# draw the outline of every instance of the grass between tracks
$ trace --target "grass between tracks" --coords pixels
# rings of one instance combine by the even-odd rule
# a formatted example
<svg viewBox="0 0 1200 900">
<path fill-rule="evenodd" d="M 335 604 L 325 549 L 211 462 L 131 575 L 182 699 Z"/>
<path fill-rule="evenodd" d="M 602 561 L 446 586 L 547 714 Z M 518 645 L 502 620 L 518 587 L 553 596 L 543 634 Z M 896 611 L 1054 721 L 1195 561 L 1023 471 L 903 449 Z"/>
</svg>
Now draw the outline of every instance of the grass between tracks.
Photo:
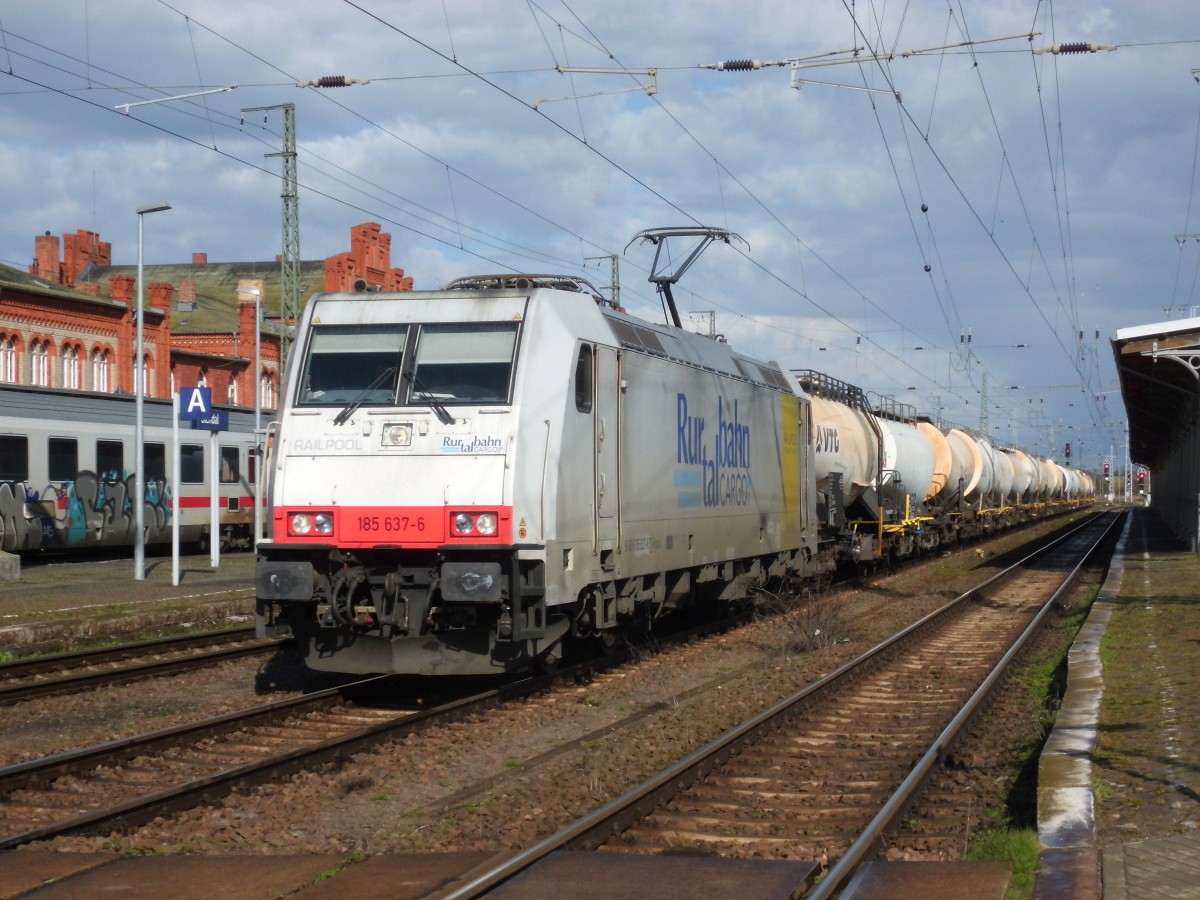
<svg viewBox="0 0 1200 900">
<path fill-rule="evenodd" d="M 1029 720 L 1035 724 L 1017 759 L 1019 772 L 1003 804 L 989 811 L 989 826 L 973 835 L 965 859 L 975 861 L 1006 861 L 1012 865 L 1012 877 L 1004 900 L 1027 900 L 1032 897 L 1039 865 L 1040 846 L 1037 829 L 1037 801 L 1038 763 L 1042 749 L 1054 725 L 1066 689 L 1068 652 L 1075 636 L 1086 620 L 1096 593 L 1096 587 L 1090 587 L 1085 596 L 1071 608 L 1062 612 L 1051 627 L 1059 639 L 1023 662 L 1012 676 L 1013 685 L 1024 695 L 1023 700 L 1030 713 Z"/>
</svg>

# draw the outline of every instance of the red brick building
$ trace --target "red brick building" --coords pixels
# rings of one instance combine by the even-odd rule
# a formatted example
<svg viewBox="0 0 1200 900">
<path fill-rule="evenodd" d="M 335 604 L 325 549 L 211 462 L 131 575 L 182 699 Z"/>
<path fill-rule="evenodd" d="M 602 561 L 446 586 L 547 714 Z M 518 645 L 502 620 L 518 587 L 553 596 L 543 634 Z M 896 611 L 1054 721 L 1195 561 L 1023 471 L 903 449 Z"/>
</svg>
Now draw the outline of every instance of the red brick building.
<svg viewBox="0 0 1200 900">
<path fill-rule="evenodd" d="M 34 260 L 26 273 L 0 264 L 0 382 L 71 390 L 133 393 L 136 346 L 136 266 L 112 266 L 111 245 L 92 232 L 82 230 L 59 238 L 48 233 L 35 238 Z M 144 265 L 145 289 L 144 355 L 146 396 L 167 397 L 180 387 L 208 385 L 215 402 L 253 408 L 257 380 L 264 410 L 276 407 L 281 371 L 280 334 L 287 324 L 280 321 L 280 261 L 253 263 L 210 263 L 205 253 L 194 253 L 190 264 Z M 351 228 L 351 250 L 324 260 L 300 263 L 304 297 L 322 290 L 412 290 L 413 282 L 402 269 L 390 267 L 390 239 L 375 222 Z M 261 308 L 262 324 L 259 334 L 261 370 L 254 372 L 256 314 Z"/>
</svg>

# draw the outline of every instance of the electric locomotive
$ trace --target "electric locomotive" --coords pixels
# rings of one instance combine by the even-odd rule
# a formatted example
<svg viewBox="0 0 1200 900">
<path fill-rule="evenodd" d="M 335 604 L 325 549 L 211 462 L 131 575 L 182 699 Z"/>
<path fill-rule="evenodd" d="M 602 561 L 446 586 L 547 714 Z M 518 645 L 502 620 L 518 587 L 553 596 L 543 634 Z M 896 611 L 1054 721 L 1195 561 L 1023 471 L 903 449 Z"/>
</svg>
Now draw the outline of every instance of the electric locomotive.
<svg viewBox="0 0 1200 900">
<path fill-rule="evenodd" d="M 738 598 L 773 579 L 809 575 L 833 563 L 819 554 L 814 512 L 809 403 L 793 376 L 776 365 L 739 354 L 721 340 L 640 320 L 615 307 L 585 280 L 570 276 L 498 275 L 465 278 L 432 292 L 317 294 L 305 305 L 282 393 L 279 419 L 268 432 L 268 536 L 259 543 L 256 588 L 260 634 L 294 633 L 312 669 L 359 673 L 473 674 L 512 671 L 557 661 L 564 640 L 593 638 L 610 645 L 621 628 L 700 601 Z"/>
</svg>

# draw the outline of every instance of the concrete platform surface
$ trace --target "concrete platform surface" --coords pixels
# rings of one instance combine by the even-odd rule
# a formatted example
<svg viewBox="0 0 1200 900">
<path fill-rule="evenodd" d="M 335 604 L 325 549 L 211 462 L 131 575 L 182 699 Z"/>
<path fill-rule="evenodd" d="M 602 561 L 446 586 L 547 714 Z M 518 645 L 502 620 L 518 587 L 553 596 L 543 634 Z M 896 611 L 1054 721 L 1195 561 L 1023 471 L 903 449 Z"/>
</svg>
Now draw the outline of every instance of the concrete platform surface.
<svg viewBox="0 0 1200 900">
<path fill-rule="evenodd" d="M 591 900 L 694 900 L 706 897 L 745 900 L 789 900 L 797 888 L 806 884 L 816 868 L 815 863 L 781 860 L 728 859 L 688 854 L 647 856 L 579 851 L 558 851 L 551 854 L 531 869 L 513 878 L 489 893 L 488 897 L 506 900 L 564 900 L 569 897 Z"/>
<path fill-rule="evenodd" d="M 39 890 L 6 896 L 35 898 L 39 900 L 78 900 L 100 898 L 162 898 L 166 900 L 265 900 L 289 895 L 314 882 L 324 874 L 335 874 L 345 863 L 345 855 L 293 856 L 198 856 L 179 856 L 106 858 L 104 862 L 55 881 Z M 100 858 L 90 854 L 54 854 L 17 851 L 0 859 L 0 884 L 8 885 L 7 868 L 10 856 L 59 856 L 72 858 L 81 863 Z"/>
<path fill-rule="evenodd" d="M 973 862 L 871 861 L 861 867 L 841 894 L 842 900 L 1003 900 L 1011 878 L 1011 865 L 1006 862 L 985 861 Z"/>
<path fill-rule="evenodd" d="M 1169 898 L 1200 898 L 1200 835 L 1189 834 L 1177 836 L 1129 843 L 1108 848 L 1104 853 L 1102 865 L 1104 890 L 1104 900 L 1165 900 Z"/>
</svg>

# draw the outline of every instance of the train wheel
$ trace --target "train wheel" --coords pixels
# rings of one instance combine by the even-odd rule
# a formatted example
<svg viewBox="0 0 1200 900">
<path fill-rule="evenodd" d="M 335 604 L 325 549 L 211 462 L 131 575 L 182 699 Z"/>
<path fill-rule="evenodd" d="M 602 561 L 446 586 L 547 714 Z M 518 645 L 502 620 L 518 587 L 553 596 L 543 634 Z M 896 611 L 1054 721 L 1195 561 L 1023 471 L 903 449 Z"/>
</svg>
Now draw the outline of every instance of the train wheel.
<svg viewBox="0 0 1200 900">
<path fill-rule="evenodd" d="M 561 644 L 555 644 L 553 647 L 539 655 L 535 660 L 535 665 L 538 671 L 545 675 L 553 675 L 558 671 L 561 661 Z"/>
<path fill-rule="evenodd" d="M 617 650 L 621 643 L 622 635 L 618 628 L 600 630 L 595 635 L 595 640 L 600 652 L 607 656 L 614 654 Z"/>
</svg>

